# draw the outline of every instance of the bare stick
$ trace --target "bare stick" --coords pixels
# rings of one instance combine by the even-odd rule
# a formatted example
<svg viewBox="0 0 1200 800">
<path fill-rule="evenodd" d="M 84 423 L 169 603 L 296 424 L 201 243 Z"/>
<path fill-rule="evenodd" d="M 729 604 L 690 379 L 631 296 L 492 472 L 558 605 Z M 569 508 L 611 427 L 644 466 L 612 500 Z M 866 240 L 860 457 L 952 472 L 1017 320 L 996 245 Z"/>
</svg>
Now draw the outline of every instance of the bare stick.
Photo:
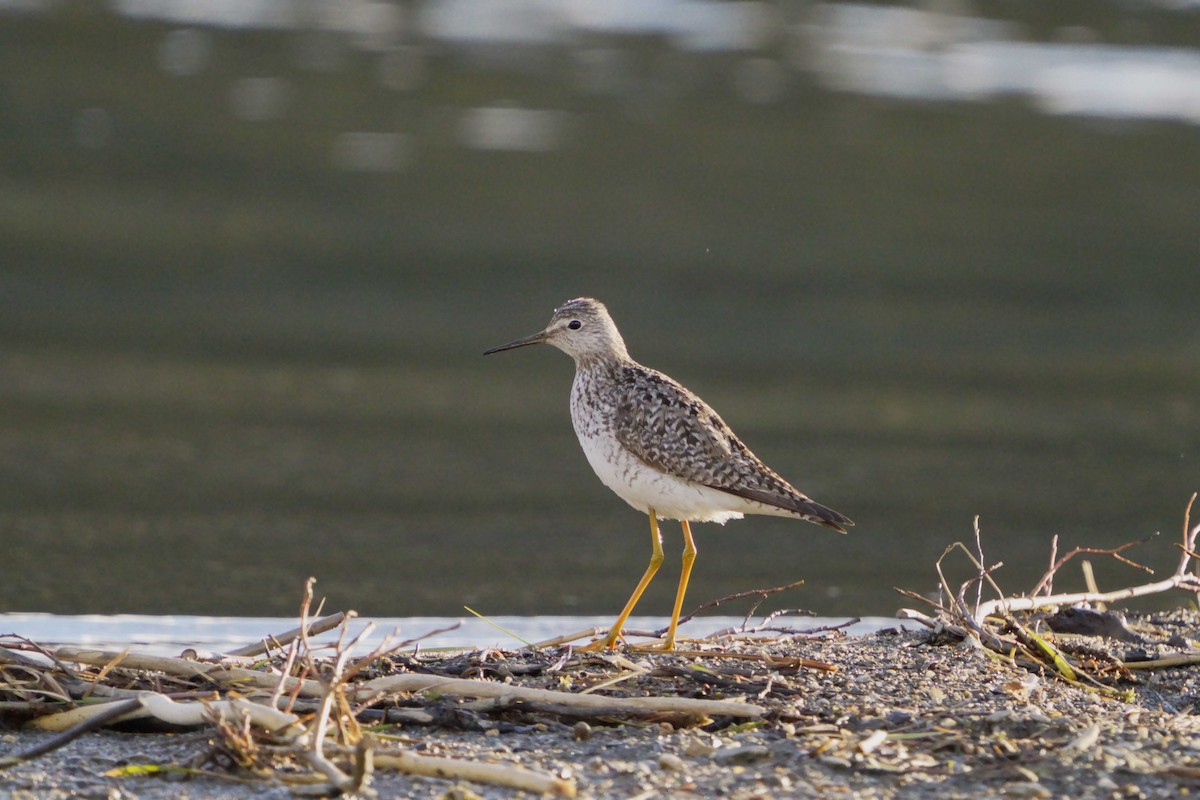
<svg viewBox="0 0 1200 800">
<path fill-rule="evenodd" d="M 699 606 L 691 612 L 680 619 L 679 624 L 689 621 L 702 612 L 714 608 L 731 601 L 748 597 L 760 597 L 764 598 L 770 595 L 790 590 L 803 585 L 805 581 L 799 580 L 786 585 L 767 589 L 759 589 L 742 591 L 709 601 Z"/>
<path fill-rule="evenodd" d="M 1156 582 L 1102 593 L 1083 592 L 1039 597 L 1002 598 L 984 603 L 979 610 L 980 616 L 987 616 L 998 613 L 1035 610 L 1056 606 L 1090 603 L 1113 603 L 1125 600 L 1159 593 L 1173 589 L 1182 589 L 1194 592 L 1200 592 L 1200 577 L 1193 575 L 1175 576 Z"/>
<path fill-rule="evenodd" d="M 300 695 L 312 697 L 320 696 L 324 689 L 320 682 L 242 668 L 203 664 L 183 659 L 168 657 L 70 647 L 61 647 L 54 651 L 54 656 L 62 661 L 103 666 L 121 658 L 118 666 L 129 669 L 155 671 L 186 677 L 203 677 L 219 684 L 267 688 L 272 690 L 282 685 L 285 690 L 298 690 Z"/>
<path fill-rule="evenodd" d="M 952 618 L 974 631 L 981 641 L 995 649 L 999 649 L 1001 645 L 999 638 L 983 626 L 980 620 L 987 616 L 978 609 L 973 613 L 966 605 L 963 595 L 970 583 L 976 580 L 986 580 L 1000 596 L 1004 594 L 991 576 L 991 572 L 1001 565 L 986 568 L 961 542 L 956 542 L 945 550 L 936 562 L 936 566 L 943 594 L 950 599 L 951 607 L 954 611 Z M 980 574 L 961 586 L 958 595 L 953 595 L 942 569 L 942 561 L 955 549 L 960 549 L 974 565 Z M 975 517 L 975 526 L 978 527 L 978 517 Z"/>
<path fill-rule="evenodd" d="M 1190 529 L 1190 512 L 1198 494 L 1194 492 L 1185 509 L 1183 524 L 1183 542 L 1181 546 L 1183 553 L 1177 572 L 1186 571 L 1189 558 L 1196 557 L 1195 550 L 1195 544 L 1197 536 L 1200 532 L 1200 525 Z M 1198 564 L 1196 574 L 1200 580 L 1200 564 Z M 1198 592 L 1197 601 L 1200 602 L 1200 592 Z"/>
<path fill-rule="evenodd" d="M 1200 594 L 1200 576 L 1187 572 L 1194 551 L 1196 536 L 1200 535 L 1200 524 L 1188 530 L 1193 505 L 1197 493 L 1193 493 L 1183 514 L 1183 544 L 1181 548 L 1180 563 L 1176 566 L 1174 575 L 1161 581 L 1110 591 L 1085 591 L 1081 593 L 1035 597 L 1004 597 L 984 603 L 978 613 L 984 615 L 1025 610 L 1033 610 L 1055 606 L 1073 606 L 1080 603 L 1113 603 L 1149 595 L 1156 595 L 1172 589 L 1181 589 Z M 1123 544 L 1116 552 L 1129 546 Z"/>
<path fill-rule="evenodd" d="M 1080 564 L 1085 586 L 1089 592 L 1095 593 L 1099 593 L 1099 587 L 1090 561 L 1085 559 Z M 1099 610 L 1103 611 L 1106 610 L 1103 605 L 1099 605 Z"/>
<path fill-rule="evenodd" d="M 830 625 L 820 626 L 799 631 L 800 634 L 805 635 L 818 633 L 838 631 L 852 626 L 861 622 L 861 617 L 854 617 L 840 623 Z"/>
<path fill-rule="evenodd" d="M 699 651 L 677 650 L 673 654 L 683 657 L 708 658 L 715 658 L 745 661 L 757 661 L 777 669 L 782 668 L 796 668 L 803 667 L 828 672 L 839 672 L 839 667 L 833 664 L 800 657 L 781 657 L 766 655 L 759 653 L 745 653 L 722 651 Z"/>
<path fill-rule="evenodd" d="M 600 626 L 561 635 L 535 643 L 531 647 L 535 649 L 539 649 L 558 646 L 564 644 L 586 638 L 591 639 L 603 635 L 608 630 Z"/>
<path fill-rule="evenodd" d="M 982 616 L 997 613 L 1035 610 L 1052 606 L 1073 605 L 1084 603 L 1099 603 L 1108 604 L 1176 589 L 1200 593 L 1200 576 L 1189 572 L 1190 561 L 1195 550 L 1195 541 L 1200 532 L 1200 524 L 1189 529 L 1190 511 L 1197 496 L 1195 492 L 1190 499 L 1185 510 L 1181 558 L 1173 575 L 1163 580 L 1108 592 L 1087 592 L 1037 597 L 1004 598 L 1000 592 L 1002 598 L 983 604 L 977 612 Z M 1124 549 L 1127 545 L 1112 550 Z"/>
<path fill-rule="evenodd" d="M 710 634 L 706 638 L 710 639 L 726 636 L 735 636 L 760 633 L 775 633 L 785 635 L 806 635 L 837 630 L 858 623 L 861 618 L 854 618 L 838 624 L 800 630 L 792 627 L 778 626 L 771 625 L 771 622 L 780 617 L 789 615 L 813 617 L 815 613 L 801 609 L 781 609 L 766 615 L 758 624 L 750 625 L 748 615 L 738 627 L 721 629 Z"/>
<path fill-rule="evenodd" d="M 1113 548 L 1076 547 L 1056 561 L 1052 561 L 1051 565 L 1030 594 L 1035 595 L 1044 592 L 1049 595 L 1056 574 L 1066 562 L 1079 555 L 1105 555 L 1153 575 L 1153 570 L 1121 555 L 1122 551 L 1151 540 L 1152 536 L 1141 540 L 1128 542 Z"/>
<path fill-rule="evenodd" d="M 403 751 L 395 752 L 375 751 L 374 761 L 376 768 L 392 768 L 409 774 L 431 777 L 466 780 L 513 788 L 537 794 L 551 794 L 571 798 L 576 796 L 576 787 L 574 781 L 520 767 L 503 764 L 482 763 L 439 757 L 425 756 Z"/>
<path fill-rule="evenodd" d="M 959 541 L 947 547 L 936 563 L 943 603 L 934 603 L 912 592 L 900 590 L 903 595 L 931 603 L 949 620 L 973 631 L 990 646 L 1001 645 L 995 635 L 983 628 L 982 621 L 989 616 L 1081 603 L 1107 604 L 1175 589 L 1182 589 L 1200 594 L 1200 576 L 1189 572 L 1190 562 L 1196 551 L 1195 544 L 1200 532 L 1200 524 L 1190 528 L 1190 510 L 1198 494 L 1193 494 L 1186 508 L 1180 561 L 1173 575 L 1167 579 L 1107 592 L 1090 592 L 1036 595 L 1052 585 L 1054 573 L 1069 559 L 1083 553 L 1108 555 L 1140 569 L 1149 570 L 1119 554 L 1138 542 L 1127 543 L 1114 548 L 1077 548 L 1064 556 L 1055 559 L 1031 596 L 1007 597 L 990 575 L 998 565 L 985 569 L 981 560 Z M 942 561 L 955 549 L 961 550 L 978 570 L 976 578 L 963 584 L 957 595 L 952 591 L 942 569 Z M 999 598 L 981 603 L 972 611 L 962 599 L 970 583 L 986 580 Z M 917 619 L 925 616 L 906 610 L 905 617 Z M 978 537 L 978 516 L 974 523 Z"/>
<path fill-rule="evenodd" d="M 1188 666 L 1200 665 L 1200 654 L 1180 654 L 1171 656 L 1165 656 L 1161 658 L 1143 661 L 1122 661 L 1121 665 L 1124 669 L 1135 670 L 1148 670 Z"/>
<path fill-rule="evenodd" d="M 979 524 L 979 518 L 977 514 L 974 519 L 974 530 L 976 549 L 980 566 L 980 571 L 975 581 L 976 587 L 976 595 L 974 607 L 977 610 L 982 601 L 983 582 L 984 575 L 982 564 L 985 563 L 981 540 L 981 532 Z"/>
<path fill-rule="evenodd" d="M 141 707 L 140 701 L 136 698 L 105 704 L 100 713 L 94 713 L 71 726 L 58 729 L 62 731 L 59 735 L 52 738 L 16 755 L 0 757 L 0 770 L 26 762 L 62 747 L 87 732 L 103 726 Z M 35 724 L 41 720 L 34 720 Z"/>
<path fill-rule="evenodd" d="M 934 607 L 943 616 L 948 617 L 951 612 L 947 609 L 945 605 L 936 601 L 926 597 L 917 592 L 899 587 L 893 587 L 896 592 L 910 599 L 916 600 Z M 911 612 L 920 616 L 919 612 Z"/>
<path fill-rule="evenodd" d="M 1054 534 L 1051 542 L 1049 566 L 1047 571 L 1037 586 L 1035 586 L 1031 594 L 1035 595 L 1039 593 L 1039 588 L 1043 589 L 1043 593 L 1048 595 L 1053 593 L 1053 579 L 1057 569 L 1056 564 L 1059 538 L 1058 534 Z"/>
<path fill-rule="evenodd" d="M 628 708 L 640 713 L 646 709 L 709 716 L 728 716 L 754 718 L 762 716 L 764 709 L 755 705 L 730 701 L 716 701 L 667 697 L 609 697 L 530 688 L 470 679 L 449 679 L 437 676 L 417 674 L 401 674 L 374 679 L 347 691 L 358 698 L 397 692 L 432 692 L 436 694 L 463 695 L 477 697 L 513 697 L 517 699 L 584 707 L 601 707 Z"/>
<path fill-rule="evenodd" d="M 964 639 L 969 635 L 968 631 L 964 628 L 945 621 L 945 617 L 934 618 L 913 609 L 902 609 L 897 610 L 896 615 L 898 619 L 915 621 L 935 631 L 944 630 Z"/>
<path fill-rule="evenodd" d="M 302 629 L 297 627 L 277 635 L 265 637 L 258 642 L 228 651 L 228 655 L 250 657 L 269 654 L 270 650 L 282 648 L 301 636 Z M 312 621 L 304 632 L 308 636 L 314 636 L 337 627 L 346 619 L 346 614 L 341 612 Z"/>
<path fill-rule="evenodd" d="M 39 717 L 28 723 L 31 727 L 51 731 L 66 731 L 90 722 L 92 728 L 118 720 L 152 717 L 168 723 L 184 726 L 196 726 L 205 724 L 213 713 L 222 716 L 238 714 L 247 716 L 255 724 L 269 731 L 281 731 L 297 723 L 299 719 L 294 715 L 240 698 L 202 702 L 179 703 L 164 695 L 152 692 L 143 692 L 132 698 L 101 704 L 86 705 L 65 711 Z M 93 722 L 97 717 L 102 721 Z"/>
<path fill-rule="evenodd" d="M 279 707 L 286 684 L 288 679 L 291 675 L 294 664 L 299 651 L 299 641 L 297 638 L 290 643 L 287 654 L 281 673 L 284 678 L 277 682 L 272 694 L 270 703 L 272 707 Z M 294 691 L 289 700 L 289 711 L 299 693 Z"/>
</svg>

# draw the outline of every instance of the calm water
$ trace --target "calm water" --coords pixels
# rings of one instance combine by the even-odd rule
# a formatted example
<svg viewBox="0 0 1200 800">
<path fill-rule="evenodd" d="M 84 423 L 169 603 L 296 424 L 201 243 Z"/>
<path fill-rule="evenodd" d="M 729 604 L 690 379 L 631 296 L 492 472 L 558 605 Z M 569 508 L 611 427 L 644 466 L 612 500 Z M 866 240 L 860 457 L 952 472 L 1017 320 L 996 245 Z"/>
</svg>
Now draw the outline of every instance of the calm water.
<svg viewBox="0 0 1200 800">
<path fill-rule="evenodd" d="M 532 42 L 444 16 L 337 22 L 136 18 L 107 11 L 0 14 L 0 609 L 71 614 L 292 616 L 309 574 L 331 607 L 381 617 L 491 615 L 615 615 L 649 559 L 646 520 L 600 486 L 581 455 L 567 419 L 570 360 L 546 348 L 481 357 L 482 350 L 541 328 L 556 303 L 586 293 L 605 299 L 637 359 L 668 372 L 706 397 L 762 458 L 812 496 L 858 522 L 848 537 L 787 520 L 760 518 L 696 529 L 700 554 L 686 608 L 745 590 L 807 582 L 766 605 L 837 614 L 888 614 L 905 604 L 893 587 L 933 591 L 937 556 L 981 517 L 986 557 L 1008 591 L 1029 590 L 1046 566 L 1050 544 L 1108 546 L 1163 533 L 1131 554 L 1157 569 L 1172 569 L 1184 505 L 1200 484 L 1200 280 L 1200 130 L 1186 95 L 1200 44 L 1195 15 L 1064 2 L 1049 20 L 1037 6 L 947 16 L 843 4 L 780 8 L 763 22 L 648 16 L 649 36 L 615 19 L 575 21 Z M 679 566 L 673 554 L 638 610 L 657 615 L 669 609 Z M 1141 573 L 1100 560 L 1097 573 L 1105 588 L 1143 579 Z M 677 527 L 666 525 L 667 551 L 679 551 Z M 1081 585 L 1073 566 L 1057 586 Z"/>
</svg>

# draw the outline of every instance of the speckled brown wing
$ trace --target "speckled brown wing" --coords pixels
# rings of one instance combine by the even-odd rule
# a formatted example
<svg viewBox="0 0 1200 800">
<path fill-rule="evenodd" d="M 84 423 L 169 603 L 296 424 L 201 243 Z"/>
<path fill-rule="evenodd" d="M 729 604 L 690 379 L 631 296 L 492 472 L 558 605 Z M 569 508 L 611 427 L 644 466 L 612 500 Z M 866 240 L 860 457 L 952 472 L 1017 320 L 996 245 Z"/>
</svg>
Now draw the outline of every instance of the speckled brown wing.
<svg viewBox="0 0 1200 800">
<path fill-rule="evenodd" d="M 813 522 L 844 532 L 843 526 L 853 524 L 848 518 L 809 499 L 757 458 L 711 407 L 689 390 L 662 373 L 636 365 L 625 365 L 613 389 L 619 395 L 613 399 L 616 410 L 615 435 L 621 444 L 645 463 L 671 475 L 738 496 L 792 512 Z"/>
</svg>

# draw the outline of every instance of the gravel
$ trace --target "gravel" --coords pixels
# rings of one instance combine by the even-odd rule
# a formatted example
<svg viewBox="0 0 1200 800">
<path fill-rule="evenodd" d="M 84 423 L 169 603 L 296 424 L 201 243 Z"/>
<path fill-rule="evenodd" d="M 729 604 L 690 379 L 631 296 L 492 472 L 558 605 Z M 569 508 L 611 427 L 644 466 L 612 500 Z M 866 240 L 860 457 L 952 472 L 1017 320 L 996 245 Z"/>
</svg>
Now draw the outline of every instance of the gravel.
<svg viewBox="0 0 1200 800">
<path fill-rule="evenodd" d="M 515 708 L 473 714 L 457 697 L 427 701 L 441 709 L 454 703 L 458 715 L 434 714 L 439 723 L 390 728 L 403 748 L 422 754 L 519 765 L 575 780 L 581 798 L 717 797 L 739 799 L 823 795 L 862 798 L 1127 798 L 1180 797 L 1200 789 L 1200 665 L 1114 673 L 1113 685 L 1126 695 L 1116 698 L 1008 663 L 968 643 L 943 643 L 925 631 L 891 630 L 867 636 L 773 641 L 742 639 L 702 644 L 726 655 L 624 654 L 642 673 L 617 658 L 575 655 L 563 662 L 557 653 L 471 653 L 431 662 L 408 659 L 386 667 L 488 676 L 535 687 L 577 690 L 623 674 L 627 678 L 597 691 L 628 697 L 673 695 L 758 703 L 768 710 L 761 721 L 718 719 L 697 727 L 679 727 L 680 719 L 575 719 L 559 714 Z M 65 798 L 145 798 L 149 800 L 232 800 L 293 797 L 292 788 L 217 765 L 212 759 L 214 730 L 176 732 L 94 731 L 47 755 L 0 772 L 0 796 L 21 800 Z M 483 784 L 409 776 L 379 769 L 371 785 L 381 797 L 508 798 L 522 793 Z M 1130 620 L 1149 656 L 1195 653 L 1200 617 L 1182 611 Z M 0 730 L 0 756 L 22 752 L 51 736 L 11 726 Z M 133 764 L 184 765 L 205 763 L 203 772 L 109 777 L 106 772 Z M 1099 652 L 1125 653 L 1130 643 L 1089 636 L 1086 646 Z M 797 657 L 835 665 L 836 671 L 795 666 Z"/>
</svg>

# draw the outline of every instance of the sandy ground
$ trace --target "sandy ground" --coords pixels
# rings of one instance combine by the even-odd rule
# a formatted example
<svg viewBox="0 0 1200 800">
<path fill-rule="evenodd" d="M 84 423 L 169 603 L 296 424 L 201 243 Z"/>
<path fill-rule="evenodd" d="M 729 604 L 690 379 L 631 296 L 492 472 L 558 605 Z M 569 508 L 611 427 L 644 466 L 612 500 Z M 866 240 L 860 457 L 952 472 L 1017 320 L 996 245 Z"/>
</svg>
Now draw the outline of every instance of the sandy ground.
<svg viewBox="0 0 1200 800">
<path fill-rule="evenodd" d="M 676 719 L 580 720 L 562 714 L 516 709 L 493 713 L 444 713 L 462 703 L 445 697 L 431 706 L 440 723 L 398 727 L 402 746 L 419 753 L 521 765 L 574 780 L 581 798 L 825 796 L 867 798 L 976 798 L 982 796 L 1100 798 L 1181 797 L 1200 792 L 1200 665 L 1130 671 L 1112 683 L 1125 696 L 1113 697 L 996 659 L 970 644 L 945 644 L 923 631 L 889 630 L 871 636 L 721 645 L 750 658 L 627 653 L 627 657 L 648 671 L 603 690 L 623 696 L 666 695 L 733 699 L 762 705 L 768 711 L 758 723 L 719 718 L 693 728 Z M 206 776 L 106 777 L 105 772 L 130 764 L 187 764 L 211 752 L 212 730 L 172 733 L 93 732 L 43 757 L 0 773 L 0 795 L 18 800 L 67 797 L 231 800 L 293 797 L 288 786 L 221 776 L 210 760 Z M 535 686 L 561 687 L 596 683 L 619 672 L 610 658 L 574 656 L 566 667 L 548 654 L 476 653 L 439 666 Z M 1083 637 L 1072 644 L 1100 664 L 1110 655 L 1129 660 L 1192 652 L 1200 618 L 1176 612 L 1138 620 L 1135 642 Z M 523 793 L 479 783 L 412 777 L 378 769 L 371 785 L 380 797 L 517 797 Z M 0 732 L 0 755 L 23 751 L 49 735 L 9 727 Z M 796 666 L 795 657 L 836 665 L 835 671 Z M 775 659 L 773 667 L 757 659 L 766 654 Z"/>
</svg>

